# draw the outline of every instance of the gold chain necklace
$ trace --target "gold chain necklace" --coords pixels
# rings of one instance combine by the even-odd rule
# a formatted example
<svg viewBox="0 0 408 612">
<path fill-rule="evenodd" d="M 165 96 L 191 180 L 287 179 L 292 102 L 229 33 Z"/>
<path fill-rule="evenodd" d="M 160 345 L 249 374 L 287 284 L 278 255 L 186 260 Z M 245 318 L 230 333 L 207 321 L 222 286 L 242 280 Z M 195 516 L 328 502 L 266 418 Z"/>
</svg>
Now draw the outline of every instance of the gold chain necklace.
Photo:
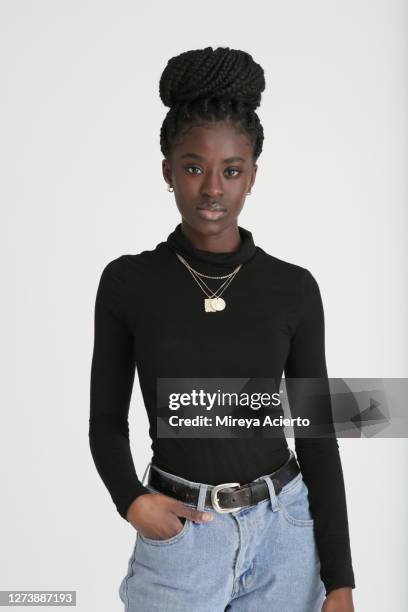
<svg viewBox="0 0 408 612">
<path fill-rule="evenodd" d="M 186 260 L 178 253 L 176 252 L 178 259 L 183 263 L 202 290 L 207 296 L 204 300 L 204 308 L 205 312 L 217 312 L 225 309 L 226 305 L 225 300 L 221 296 L 230 283 L 242 267 L 241 263 L 230 273 L 226 275 L 217 277 L 205 275 L 200 273 L 190 266 Z M 216 291 L 212 291 L 202 279 L 201 277 L 215 279 L 226 279 Z"/>
</svg>

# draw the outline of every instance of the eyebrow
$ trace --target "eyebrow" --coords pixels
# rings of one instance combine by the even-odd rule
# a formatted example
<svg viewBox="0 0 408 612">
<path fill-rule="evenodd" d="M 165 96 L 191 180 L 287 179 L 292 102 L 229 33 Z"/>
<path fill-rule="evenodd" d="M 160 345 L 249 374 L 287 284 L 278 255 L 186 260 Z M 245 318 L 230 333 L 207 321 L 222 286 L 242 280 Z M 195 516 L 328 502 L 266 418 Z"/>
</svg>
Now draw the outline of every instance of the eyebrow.
<svg viewBox="0 0 408 612">
<path fill-rule="evenodd" d="M 193 158 L 199 161 L 203 161 L 205 158 L 195 153 L 186 153 L 181 156 L 181 159 L 188 158 L 186 157 Z M 230 157 L 223 160 L 223 163 L 231 163 L 240 161 L 244 162 L 247 161 L 243 158 L 239 156 L 232 156 L 234 157 Z"/>
</svg>

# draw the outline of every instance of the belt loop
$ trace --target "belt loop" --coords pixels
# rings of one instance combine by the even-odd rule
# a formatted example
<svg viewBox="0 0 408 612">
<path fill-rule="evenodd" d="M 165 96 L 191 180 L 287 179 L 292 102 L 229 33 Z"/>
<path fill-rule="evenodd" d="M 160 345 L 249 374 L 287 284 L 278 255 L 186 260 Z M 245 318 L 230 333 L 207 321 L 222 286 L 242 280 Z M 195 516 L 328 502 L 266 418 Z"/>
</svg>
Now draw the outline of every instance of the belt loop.
<svg viewBox="0 0 408 612">
<path fill-rule="evenodd" d="M 273 482 L 270 477 L 271 476 L 263 476 L 259 478 L 262 479 L 266 481 L 268 488 L 273 512 L 279 510 L 279 507 L 277 498 L 274 487 Z"/>
<path fill-rule="evenodd" d="M 143 484 L 141 485 L 144 485 L 144 481 L 147 473 L 151 465 L 152 465 L 152 461 L 149 461 L 148 465 L 147 466 L 143 475 L 141 483 Z"/>
<path fill-rule="evenodd" d="M 208 487 L 208 485 L 206 484 L 200 483 L 200 487 L 197 505 L 196 509 L 200 511 L 204 511 L 206 495 Z"/>
</svg>

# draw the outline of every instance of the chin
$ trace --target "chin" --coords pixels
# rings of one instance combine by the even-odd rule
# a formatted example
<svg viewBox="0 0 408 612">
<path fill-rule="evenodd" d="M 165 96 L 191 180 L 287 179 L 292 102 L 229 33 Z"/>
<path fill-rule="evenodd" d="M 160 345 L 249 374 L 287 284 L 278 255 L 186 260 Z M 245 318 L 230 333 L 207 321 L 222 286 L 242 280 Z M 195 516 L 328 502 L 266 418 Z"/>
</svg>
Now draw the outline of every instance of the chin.
<svg viewBox="0 0 408 612">
<path fill-rule="evenodd" d="M 212 235 L 220 233 L 223 230 L 231 225 L 231 220 L 226 216 L 218 220 L 207 220 L 200 218 L 196 218 L 192 219 L 189 217 L 182 217 L 184 223 L 190 227 L 195 231 L 203 235 Z"/>
<path fill-rule="evenodd" d="M 229 211 L 224 215 L 218 219 L 210 220 L 200 217 L 195 210 L 193 211 L 189 211 L 185 213 L 180 211 L 181 216 L 184 223 L 199 233 L 209 235 L 217 233 L 232 225 L 236 225 L 239 218 L 231 216 L 231 212 Z"/>
</svg>

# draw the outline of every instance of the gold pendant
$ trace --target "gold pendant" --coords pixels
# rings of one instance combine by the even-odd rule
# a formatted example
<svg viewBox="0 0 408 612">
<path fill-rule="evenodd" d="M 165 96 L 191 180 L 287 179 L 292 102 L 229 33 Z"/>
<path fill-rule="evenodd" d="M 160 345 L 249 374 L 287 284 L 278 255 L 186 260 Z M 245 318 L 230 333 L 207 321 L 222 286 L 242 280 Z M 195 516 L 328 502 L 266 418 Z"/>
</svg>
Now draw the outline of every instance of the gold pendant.
<svg viewBox="0 0 408 612">
<path fill-rule="evenodd" d="M 215 312 L 223 310 L 226 306 L 226 303 L 224 299 L 219 297 L 215 297 L 217 298 L 205 298 L 205 312 Z"/>
</svg>

